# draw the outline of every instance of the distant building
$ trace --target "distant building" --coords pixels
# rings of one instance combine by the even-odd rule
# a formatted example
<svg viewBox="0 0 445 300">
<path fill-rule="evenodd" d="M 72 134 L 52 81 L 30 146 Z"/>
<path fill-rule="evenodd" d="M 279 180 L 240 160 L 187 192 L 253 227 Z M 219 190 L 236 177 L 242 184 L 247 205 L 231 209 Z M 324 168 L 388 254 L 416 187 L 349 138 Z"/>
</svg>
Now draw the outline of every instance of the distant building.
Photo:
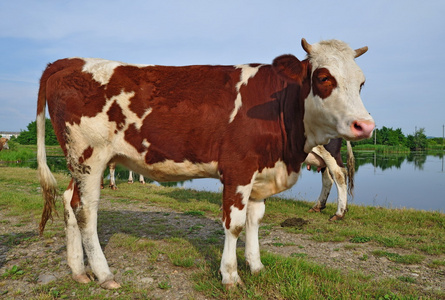
<svg viewBox="0 0 445 300">
<path fill-rule="evenodd" d="M 11 137 L 15 137 L 17 138 L 20 134 L 20 132 L 12 132 L 0 131 L 0 137 L 5 137 L 3 138 L 11 139 Z"/>
</svg>

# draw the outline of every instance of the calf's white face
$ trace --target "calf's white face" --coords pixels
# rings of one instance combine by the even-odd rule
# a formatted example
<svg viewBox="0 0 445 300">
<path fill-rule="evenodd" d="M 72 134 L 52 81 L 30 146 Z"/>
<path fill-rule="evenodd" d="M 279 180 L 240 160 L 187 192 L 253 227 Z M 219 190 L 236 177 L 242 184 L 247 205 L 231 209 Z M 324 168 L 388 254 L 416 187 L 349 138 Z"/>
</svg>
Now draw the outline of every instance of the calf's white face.
<svg viewBox="0 0 445 300">
<path fill-rule="evenodd" d="M 324 41 L 317 44 L 309 45 L 303 40 L 303 47 L 308 53 L 308 57 L 311 67 L 311 91 L 305 101 L 305 110 L 304 121 L 306 136 L 305 152 L 309 153 L 314 146 L 327 144 L 331 138 L 341 137 L 347 140 L 358 140 L 370 137 L 375 126 L 373 119 L 363 105 L 360 95 L 361 88 L 365 82 L 365 78 L 361 70 L 355 62 L 354 58 L 366 52 L 367 48 L 362 48 L 354 51 L 346 43 L 336 40 Z"/>
</svg>

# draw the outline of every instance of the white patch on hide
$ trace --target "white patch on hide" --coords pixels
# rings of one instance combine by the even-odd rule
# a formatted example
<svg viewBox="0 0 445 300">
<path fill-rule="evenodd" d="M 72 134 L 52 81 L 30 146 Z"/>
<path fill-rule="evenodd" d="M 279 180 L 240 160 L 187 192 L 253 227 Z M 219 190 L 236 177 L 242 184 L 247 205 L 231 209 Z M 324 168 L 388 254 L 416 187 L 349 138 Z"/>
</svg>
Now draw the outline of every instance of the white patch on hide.
<svg viewBox="0 0 445 300">
<path fill-rule="evenodd" d="M 117 61 L 113 61 L 97 58 L 80 58 L 85 61 L 85 65 L 83 67 L 82 71 L 92 74 L 94 80 L 98 82 L 102 85 L 108 84 L 110 79 L 113 74 L 116 67 L 122 66 L 126 66 L 145 67 L 150 65 L 144 65 L 140 64 L 136 65 L 129 64 Z"/>
<path fill-rule="evenodd" d="M 242 97 L 240 91 L 242 85 L 247 85 L 248 80 L 251 78 L 255 76 L 259 69 L 262 65 L 260 65 L 256 67 L 252 67 L 248 65 L 239 65 L 235 66 L 237 69 L 241 69 L 240 81 L 238 82 L 236 86 L 237 96 L 235 100 L 235 106 L 230 116 L 229 123 L 231 123 L 234 119 L 237 113 L 238 112 L 242 105 Z"/>
<path fill-rule="evenodd" d="M 215 160 L 209 163 L 193 163 L 187 160 L 180 162 L 175 162 L 172 160 L 166 160 L 164 161 L 148 165 L 143 161 L 135 166 L 135 171 L 157 181 L 181 181 L 196 178 L 220 178 L 220 175 L 218 171 L 218 164 Z"/>
<path fill-rule="evenodd" d="M 287 167 L 285 163 L 281 161 L 278 161 L 273 168 L 266 168 L 261 171 L 261 173 L 258 173 L 255 179 L 250 197 L 256 200 L 264 199 L 272 195 L 279 193 L 292 187 L 297 181 L 301 172 L 296 173 L 294 172 L 288 173 Z"/>
</svg>

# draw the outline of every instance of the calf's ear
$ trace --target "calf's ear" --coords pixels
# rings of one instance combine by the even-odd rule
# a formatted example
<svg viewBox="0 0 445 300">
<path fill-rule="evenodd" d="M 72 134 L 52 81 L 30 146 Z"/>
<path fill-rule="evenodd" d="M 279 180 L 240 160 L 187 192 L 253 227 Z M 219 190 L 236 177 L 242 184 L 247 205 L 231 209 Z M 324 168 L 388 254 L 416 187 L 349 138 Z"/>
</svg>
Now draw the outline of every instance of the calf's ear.
<svg viewBox="0 0 445 300">
<path fill-rule="evenodd" d="M 295 56 L 290 54 L 286 54 L 275 58 L 272 65 L 275 72 L 281 77 L 285 80 L 290 82 L 295 83 L 301 84 L 307 72 L 307 63 L 301 61 Z"/>
</svg>

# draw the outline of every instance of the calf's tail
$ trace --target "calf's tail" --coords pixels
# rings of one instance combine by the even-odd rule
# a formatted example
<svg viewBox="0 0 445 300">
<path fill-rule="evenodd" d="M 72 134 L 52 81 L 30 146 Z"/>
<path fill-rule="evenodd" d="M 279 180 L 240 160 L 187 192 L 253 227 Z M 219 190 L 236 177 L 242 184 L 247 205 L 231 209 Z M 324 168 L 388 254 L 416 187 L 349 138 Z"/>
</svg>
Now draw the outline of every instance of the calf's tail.
<svg viewBox="0 0 445 300">
<path fill-rule="evenodd" d="M 353 197 L 354 184 L 355 166 L 355 159 L 350 141 L 346 141 L 347 145 L 347 167 L 348 187 L 348 193 Z"/>
<path fill-rule="evenodd" d="M 48 219 L 53 219 L 52 215 L 53 211 L 57 213 L 55 209 L 55 205 L 57 194 L 57 183 L 47 164 L 45 144 L 45 121 L 46 99 L 46 84 L 50 75 L 47 69 L 43 74 L 40 82 L 40 86 L 38 95 L 36 123 L 37 131 L 37 151 L 38 173 L 39 179 L 44 200 L 44 206 L 40 223 L 39 228 L 40 235 L 42 235 Z"/>
</svg>

